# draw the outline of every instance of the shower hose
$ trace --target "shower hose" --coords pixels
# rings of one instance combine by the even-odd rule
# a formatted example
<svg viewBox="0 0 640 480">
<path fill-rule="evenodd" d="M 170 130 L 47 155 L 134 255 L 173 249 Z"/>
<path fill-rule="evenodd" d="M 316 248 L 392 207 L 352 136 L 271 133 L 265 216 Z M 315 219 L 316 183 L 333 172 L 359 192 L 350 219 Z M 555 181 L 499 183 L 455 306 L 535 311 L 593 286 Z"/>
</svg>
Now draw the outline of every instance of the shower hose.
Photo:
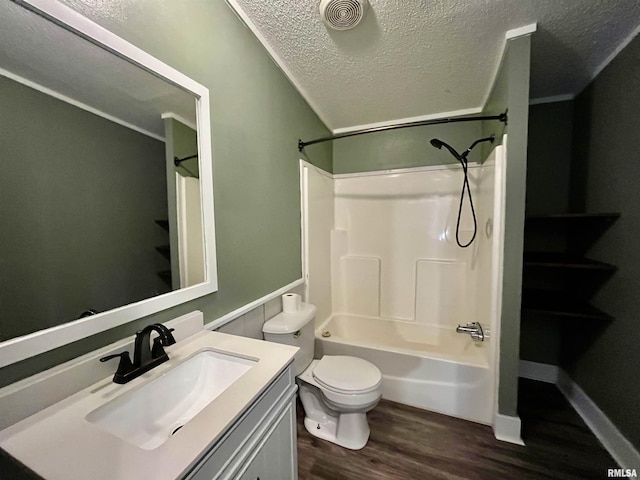
<svg viewBox="0 0 640 480">
<path fill-rule="evenodd" d="M 468 248 L 473 242 L 477 233 L 477 221 L 473 202 L 468 179 L 468 168 L 466 155 L 465 157 L 458 157 L 464 172 L 464 178 L 461 193 L 456 228 L 456 243 L 462 248 Z M 465 244 L 461 243 L 459 235 L 460 225 L 465 193 L 466 190 L 468 197 L 473 219 L 473 234 L 470 240 Z"/>
</svg>

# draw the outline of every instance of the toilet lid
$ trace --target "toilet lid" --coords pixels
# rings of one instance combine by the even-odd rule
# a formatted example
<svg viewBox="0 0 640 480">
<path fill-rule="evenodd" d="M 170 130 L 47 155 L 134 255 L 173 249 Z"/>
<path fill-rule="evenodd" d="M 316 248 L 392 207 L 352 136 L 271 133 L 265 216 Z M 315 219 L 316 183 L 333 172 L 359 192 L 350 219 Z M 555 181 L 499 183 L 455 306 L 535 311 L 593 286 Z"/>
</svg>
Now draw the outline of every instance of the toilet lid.
<svg viewBox="0 0 640 480">
<path fill-rule="evenodd" d="M 370 390 L 378 386 L 381 381 L 382 377 L 380 370 L 374 365 L 367 361 L 360 358 L 348 356 L 324 356 L 316 365 L 312 373 L 314 378 L 320 383 L 325 385 L 329 388 L 350 392 Z"/>
</svg>

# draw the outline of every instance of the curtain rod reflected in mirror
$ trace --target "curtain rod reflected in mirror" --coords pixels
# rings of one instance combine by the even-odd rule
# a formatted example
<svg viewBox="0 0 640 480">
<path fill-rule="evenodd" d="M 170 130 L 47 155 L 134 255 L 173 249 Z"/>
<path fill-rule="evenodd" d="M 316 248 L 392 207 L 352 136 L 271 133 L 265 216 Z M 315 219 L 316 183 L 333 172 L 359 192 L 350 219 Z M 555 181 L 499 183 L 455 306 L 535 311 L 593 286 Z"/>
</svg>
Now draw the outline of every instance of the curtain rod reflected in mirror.
<svg viewBox="0 0 640 480">
<path fill-rule="evenodd" d="M 198 156 L 197 154 L 182 158 L 174 157 L 174 165 L 177 166 L 178 166 L 183 162 L 191 159 L 198 158 Z"/>
</svg>

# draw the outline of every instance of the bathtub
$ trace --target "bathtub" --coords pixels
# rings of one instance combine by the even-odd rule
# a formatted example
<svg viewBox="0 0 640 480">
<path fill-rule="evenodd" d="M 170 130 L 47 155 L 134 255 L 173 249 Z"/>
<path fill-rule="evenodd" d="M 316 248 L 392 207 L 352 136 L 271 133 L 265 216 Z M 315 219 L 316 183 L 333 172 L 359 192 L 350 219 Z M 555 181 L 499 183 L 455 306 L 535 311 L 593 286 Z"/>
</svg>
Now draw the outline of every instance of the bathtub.
<svg viewBox="0 0 640 480">
<path fill-rule="evenodd" d="M 456 333 L 453 328 L 435 327 L 408 322 L 347 314 L 333 314 L 316 329 L 316 351 L 317 355 L 351 355 L 365 359 L 376 365 L 383 373 L 383 398 L 412 406 L 485 424 L 493 424 L 494 396 L 493 378 L 489 364 L 489 340 L 480 343 L 472 341 L 470 336 Z"/>
</svg>

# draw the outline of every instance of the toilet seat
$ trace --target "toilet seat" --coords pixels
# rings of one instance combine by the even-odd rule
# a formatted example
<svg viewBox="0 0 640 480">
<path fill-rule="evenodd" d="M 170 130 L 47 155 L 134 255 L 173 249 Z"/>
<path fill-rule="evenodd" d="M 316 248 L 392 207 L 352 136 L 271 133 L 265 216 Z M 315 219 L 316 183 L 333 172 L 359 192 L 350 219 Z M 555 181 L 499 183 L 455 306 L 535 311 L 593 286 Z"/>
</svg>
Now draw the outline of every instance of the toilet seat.
<svg viewBox="0 0 640 480">
<path fill-rule="evenodd" d="M 380 370 L 376 366 L 365 360 L 360 358 L 348 356 L 324 356 L 315 365 L 312 371 L 312 376 L 317 383 L 324 388 L 333 392 L 341 394 L 348 394 L 352 395 L 365 394 L 379 389 L 382 380 L 382 376 Z"/>
</svg>

